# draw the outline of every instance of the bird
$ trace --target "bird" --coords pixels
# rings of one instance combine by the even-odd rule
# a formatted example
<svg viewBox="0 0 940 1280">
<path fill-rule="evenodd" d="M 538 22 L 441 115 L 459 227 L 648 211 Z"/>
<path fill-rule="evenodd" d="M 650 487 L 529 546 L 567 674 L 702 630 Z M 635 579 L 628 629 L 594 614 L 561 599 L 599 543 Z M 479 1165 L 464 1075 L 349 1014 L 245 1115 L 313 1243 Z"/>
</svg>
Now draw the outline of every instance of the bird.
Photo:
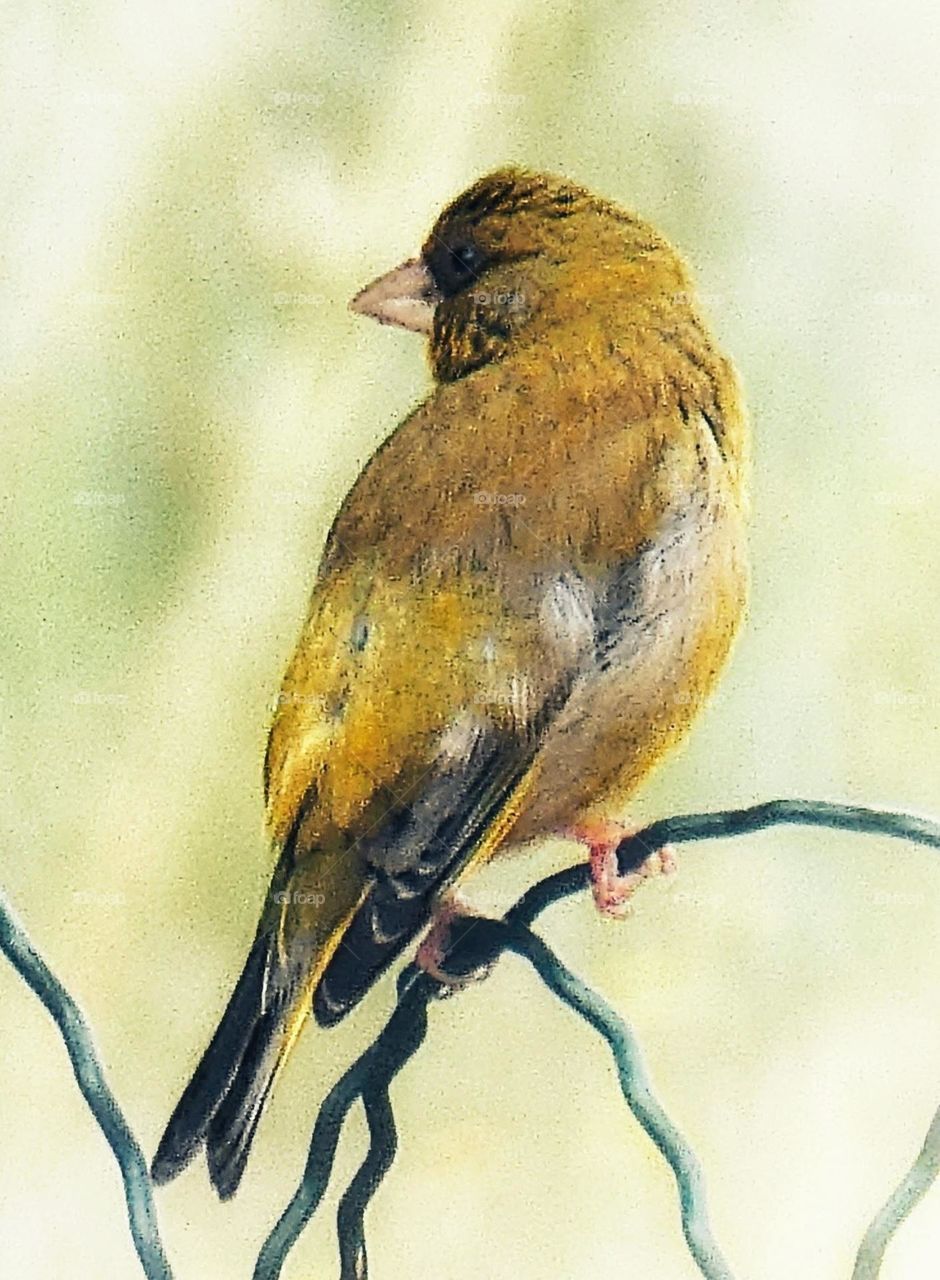
<svg viewBox="0 0 940 1280">
<path fill-rule="evenodd" d="M 425 337 L 432 390 L 373 453 L 339 509 L 327 537 L 297 646 L 283 679 L 264 761 L 266 811 L 275 868 L 250 952 L 212 1039 L 170 1118 L 151 1166 L 156 1184 L 173 1179 L 204 1147 L 211 1182 L 222 1200 L 236 1192 L 271 1087 L 307 1020 L 332 1027 L 356 1006 L 386 969 L 421 934 L 417 963 L 445 982 L 447 943 L 467 877 L 493 857 L 553 835 L 572 839 L 588 850 L 594 898 L 602 914 L 622 916 L 643 877 L 673 868 L 671 850 L 652 850 L 644 866 L 621 876 L 616 845 L 635 830 L 625 819 L 626 805 L 651 770 L 686 734 L 723 669 L 747 604 L 748 425 L 738 374 L 711 334 L 684 259 L 647 220 L 565 178 L 508 165 L 480 178 L 439 213 L 419 253 L 357 293 L 352 311 Z"/>
</svg>

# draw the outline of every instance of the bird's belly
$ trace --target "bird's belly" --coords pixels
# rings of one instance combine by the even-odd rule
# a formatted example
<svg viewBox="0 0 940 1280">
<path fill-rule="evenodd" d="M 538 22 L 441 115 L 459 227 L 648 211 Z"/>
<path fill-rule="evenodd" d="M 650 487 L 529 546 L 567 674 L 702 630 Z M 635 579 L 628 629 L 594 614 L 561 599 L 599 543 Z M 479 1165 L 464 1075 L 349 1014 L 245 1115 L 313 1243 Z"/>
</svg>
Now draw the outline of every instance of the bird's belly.
<svg viewBox="0 0 940 1280">
<path fill-rule="evenodd" d="M 616 817 L 656 763 L 686 733 L 720 673 L 743 611 L 746 592 L 743 523 L 737 511 L 712 502 L 679 514 L 666 533 L 644 551 L 636 568 L 641 580 L 636 606 L 607 656 L 581 678 L 541 745 L 533 780 L 507 840 L 513 844 L 556 833 L 591 815 Z"/>
</svg>

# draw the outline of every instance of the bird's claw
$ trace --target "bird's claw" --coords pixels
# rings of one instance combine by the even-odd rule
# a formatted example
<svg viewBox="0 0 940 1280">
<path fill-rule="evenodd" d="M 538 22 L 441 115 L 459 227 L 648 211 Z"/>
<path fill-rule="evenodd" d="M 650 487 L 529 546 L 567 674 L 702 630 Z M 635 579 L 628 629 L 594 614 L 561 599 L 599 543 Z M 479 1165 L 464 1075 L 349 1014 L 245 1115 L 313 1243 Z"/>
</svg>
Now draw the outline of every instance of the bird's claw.
<svg viewBox="0 0 940 1280">
<path fill-rule="evenodd" d="M 595 905 L 602 915 L 615 919 L 623 919 L 632 913 L 632 900 L 637 890 L 646 880 L 675 873 L 678 865 L 674 849 L 669 845 L 651 851 L 641 864 L 625 874 L 620 873 L 616 850 L 624 840 L 636 834 L 636 829 L 618 823 L 599 820 L 577 825 L 565 833 L 589 848 L 591 882 Z"/>
<path fill-rule="evenodd" d="M 493 960 L 464 972 L 453 972 L 444 967 L 448 952 L 453 946 L 453 925 L 460 921 L 464 932 L 471 927 L 474 919 L 480 917 L 474 912 L 454 893 L 445 898 L 436 908 L 432 924 L 416 951 L 415 964 L 439 984 L 438 998 L 447 998 L 473 983 L 487 978 L 496 964 Z"/>
</svg>

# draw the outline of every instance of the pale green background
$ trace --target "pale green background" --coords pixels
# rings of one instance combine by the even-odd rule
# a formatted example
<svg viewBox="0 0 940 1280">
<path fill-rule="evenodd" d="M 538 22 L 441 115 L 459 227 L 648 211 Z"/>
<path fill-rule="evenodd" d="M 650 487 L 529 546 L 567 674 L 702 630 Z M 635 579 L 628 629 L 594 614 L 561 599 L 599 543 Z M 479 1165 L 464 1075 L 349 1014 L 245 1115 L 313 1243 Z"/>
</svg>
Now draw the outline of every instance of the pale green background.
<svg viewBox="0 0 940 1280">
<path fill-rule="evenodd" d="M 688 746 L 641 797 L 638 817 L 795 794 L 940 811 L 938 292 L 940 281 L 935 5 L 921 3 L 535 3 L 531 0 L 349 4 L 147 0 L 60 5 L 22 2 L 5 10 L 0 78 L 2 525 L 2 880 L 46 955 L 87 1011 L 117 1094 L 148 1153 L 218 1014 L 250 939 L 267 875 L 259 770 L 268 717 L 330 516 L 364 459 L 429 385 L 419 342 L 346 313 L 354 289 L 416 249 L 439 206 L 486 168 L 509 160 L 559 171 L 649 215 L 693 261 L 717 331 L 742 368 L 756 425 L 754 588 L 750 623 L 721 691 Z M 845 1277 L 865 1223 L 917 1148 L 940 1094 L 939 865 L 924 851 L 879 841 L 791 831 L 687 851 L 677 883 L 649 890 L 626 926 L 599 923 L 585 898 L 555 910 L 543 925 L 566 959 L 635 1023 L 661 1095 L 705 1162 L 717 1232 L 742 1278 Z M 395 1086 L 402 1152 L 369 1217 L 374 1280 L 693 1278 L 668 1174 L 621 1104 L 605 1049 L 512 959 L 484 986 L 433 1010 L 429 1043 Z M 136 1277 L 116 1169 L 78 1094 L 47 1014 L 5 967 L 0 967 L 0 1271 L 43 1280 Z M 390 983 L 336 1033 L 310 1030 L 280 1084 L 237 1201 L 219 1207 L 199 1166 L 158 1197 L 178 1280 L 241 1278 L 298 1176 L 319 1098 L 389 1008 Z M 931 1276 L 940 1246 L 940 1199 L 934 1190 L 892 1249 L 884 1280 Z M 479 900 L 492 905 L 575 851 L 561 844 L 487 875 Z M 332 1201 L 287 1268 L 292 1279 L 336 1274 Z M 338 1162 L 348 1176 L 363 1150 L 359 1121 Z"/>
</svg>

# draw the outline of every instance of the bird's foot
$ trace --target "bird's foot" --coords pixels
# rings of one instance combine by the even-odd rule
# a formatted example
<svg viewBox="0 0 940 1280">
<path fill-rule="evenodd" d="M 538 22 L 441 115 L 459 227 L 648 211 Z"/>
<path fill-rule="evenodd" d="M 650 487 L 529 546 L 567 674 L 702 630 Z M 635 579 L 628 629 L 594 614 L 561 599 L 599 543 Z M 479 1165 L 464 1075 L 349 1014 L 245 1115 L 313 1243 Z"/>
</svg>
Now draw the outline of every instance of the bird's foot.
<svg viewBox="0 0 940 1280">
<path fill-rule="evenodd" d="M 603 915 L 621 919 L 629 915 L 632 909 L 632 899 L 638 888 L 647 880 L 662 875 L 672 875 L 678 867 L 675 852 L 671 844 L 650 852 L 641 864 L 626 874 L 621 874 L 618 867 L 617 850 L 622 841 L 636 834 L 637 828 L 602 819 L 594 819 L 575 825 L 564 833 L 589 848 L 592 891 L 597 909 Z"/>
<path fill-rule="evenodd" d="M 452 995 L 472 983 L 488 977 L 496 961 L 459 973 L 449 971 L 444 967 L 448 951 L 460 935 L 473 927 L 473 922 L 482 917 L 468 907 L 458 893 L 454 892 L 444 897 L 435 909 L 430 928 L 418 948 L 414 961 L 418 967 L 441 984 L 440 996 Z"/>
</svg>

